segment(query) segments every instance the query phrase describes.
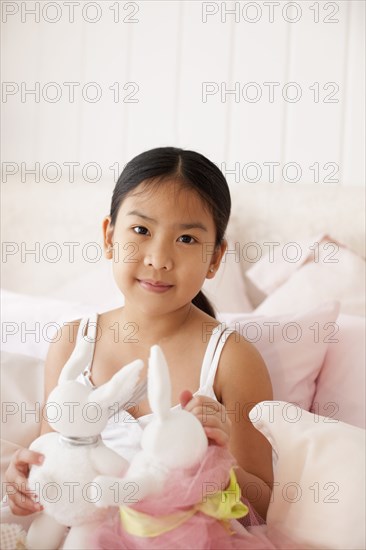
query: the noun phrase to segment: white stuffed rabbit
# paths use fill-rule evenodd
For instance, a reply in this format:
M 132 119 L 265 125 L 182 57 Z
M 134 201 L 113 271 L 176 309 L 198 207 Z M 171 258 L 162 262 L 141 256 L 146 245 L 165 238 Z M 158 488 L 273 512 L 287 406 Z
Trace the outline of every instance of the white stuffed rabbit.
M 45 460 L 41 466 L 32 466 L 29 478 L 29 486 L 39 494 L 39 498 L 44 510 L 36 516 L 28 532 L 27 543 L 28 550 L 51 550 L 59 548 L 65 534 L 67 526 L 72 526 L 62 548 L 75 550 L 87 548 L 86 541 L 93 527 L 105 517 L 106 511 L 95 506 L 100 496 L 100 489 L 93 484 L 93 479 L 99 474 L 122 475 L 128 466 L 128 462 L 114 451 L 104 445 L 100 436 L 112 412 L 108 409 L 117 403 L 123 405 L 140 399 L 145 390 L 143 384 L 138 382 L 143 363 L 140 359 L 125 366 L 112 377 L 110 381 L 94 390 L 74 379 L 84 370 L 90 351 L 90 344 L 82 337 L 77 344 L 75 351 L 62 370 L 57 387 L 50 393 L 45 410 L 48 421 L 55 432 L 43 435 L 33 442 L 29 449 L 45 454 Z M 93 498 L 90 490 L 94 486 Z
M 153 418 L 144 429 L 141 441 L 141 450 L 133 459 L 123 479 L 106 476 L 99 476 L 95 478 L 96 487 L 101 487 L 101 497 L 96 503 L 97 507 L 134 504 L 151 495 L 160 493 L 163 489 L 165 482 L 172 470 L 189 468 L 199 463 L 206 452 L 208 447 L 208 441 L 201 422 L 192 414 L 182 409 L 171 409 L 171 386 L 168 366 L 161 348 L 156 344 L 150 351 L 148 374 L 148 397 L 151 409 L 154 414 Z M 119 502 L 115 503 L 117 493 Z

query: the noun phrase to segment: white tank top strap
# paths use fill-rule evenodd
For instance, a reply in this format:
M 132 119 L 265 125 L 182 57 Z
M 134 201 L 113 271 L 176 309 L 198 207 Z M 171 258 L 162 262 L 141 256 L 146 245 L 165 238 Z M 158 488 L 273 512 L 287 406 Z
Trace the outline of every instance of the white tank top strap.
M 97 337 L 97 325 L 98 313 L 94 313 L 88 317 L 81 319 L 79 327 L 77 337 L 77 342 L 83 337 L 89 344 L 89 354 L 87 364 L 82 374 L 85 380 L 91 387 L 95 387 L 91 379 L 91 369 Z
M 200 391 L 207 389 L 212 389 L 218 365 L 222 350 L 230 333 L 236 332 L 234 328 L 228 328 L 223 322 L 213 330 L 205 355 L 201 371 L 200 382 Z
M 98 313 L 94 313 L 87 317 L 81 319 L 77 335 L 77 341 L 83 337 L 89 342 L 95 344 L 97 329 L 97 325 Z

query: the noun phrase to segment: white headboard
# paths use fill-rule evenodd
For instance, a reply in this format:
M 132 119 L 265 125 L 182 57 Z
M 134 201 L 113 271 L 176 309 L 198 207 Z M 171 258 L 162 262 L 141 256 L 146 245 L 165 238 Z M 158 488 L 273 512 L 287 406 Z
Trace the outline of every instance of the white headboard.
M 229 231 L 231 238 L 238 241 L 262 243 L 270 240 L 286 243 L 310 237 L 314 237 L 318 234 L 325 233 L 349 247 L 360 256 L 365 257 L 365 189 L 358 186 L 350 186 L 311 184 L 246 184 L 231 186 L 232 204 L 232 214 Z

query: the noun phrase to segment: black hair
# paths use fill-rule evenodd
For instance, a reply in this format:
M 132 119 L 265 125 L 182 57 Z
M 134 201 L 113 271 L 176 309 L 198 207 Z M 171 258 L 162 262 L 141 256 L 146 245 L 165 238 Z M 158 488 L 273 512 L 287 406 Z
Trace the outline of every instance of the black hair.
M 196 152 L 172 147 L 161 147 L 146 151 L 138 155 L 128 162 L 120 175 L 113 192 L 110 212 L 111 224 L 115 225 L 119 207 L 128 194 L 143 182 L 164 180 L 174 178 L 184 186 L 195 191 L 208 207 L 212 214 L 216 229 L 216 236 L 215 247 L 219 246 L 223 241 L 231 210 L 231 200 L 227 181 L 218 167 L 204 156 Z M 192 303 L 209 315 L 216 317 L 213 307 L 201 290 L 193 299 Z

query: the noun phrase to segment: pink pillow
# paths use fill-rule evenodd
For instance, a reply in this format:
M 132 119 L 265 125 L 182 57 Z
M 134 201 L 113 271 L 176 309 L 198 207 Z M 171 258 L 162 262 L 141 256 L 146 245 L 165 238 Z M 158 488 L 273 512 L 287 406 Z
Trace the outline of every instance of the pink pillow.
M 365 263 L 364 259 L 326 235 L 309 240 L 308 244 L 302 243 L 288 243 L 288 247 L 280 247 L 274 249 L 273 258 L 265 257 L 246 273 L 247 278 L 253 282 L 262 292 L 269 294 L 256 310 L 258 314 L 286 313 L 290 311 L 298 311 L 308 307 L 315 307 L 327 300 L 339 300 L 341 305 L 341 312 L 353 315 L 365 315 Z
M 284 283 L 307 261 L 313 260 L 320 246 L 324 247 L 324 241 L 329 241 L 334 242 L 326 235 L 322 234 L 312 238 L 285 243 L 277 241 L 267 242 L 268 253 L 264 255 L 246 271 L 246 278 L 252 282 L 258 289 L 266 295 L 269 295 Z M 317 249 L 316 242 L 319 245 Z
M 336 322 L 339 310 L 339 302 L 329 302 L 304 313 L 275 316 L 262 316 L 251 314 L 237 316 L 226 314 L 220 316 L 220 320 L 232 326 L 258 349 L 266 364 L 272 381 L 274 399 L 294 403 L 306 410 L 310 409 L 316 389 L 315 382 L 322 366 L 329 343 L 331 332 L 337 329 Z
M 311 410 L 316 414 L 345 422 L 362 428 L 366 428 L 365 391 L 365 318 L 341 314 L 338 319 L 339 331 L 336 336 L 338 342 L 329 345 L 317 383 L 317 387 Z

